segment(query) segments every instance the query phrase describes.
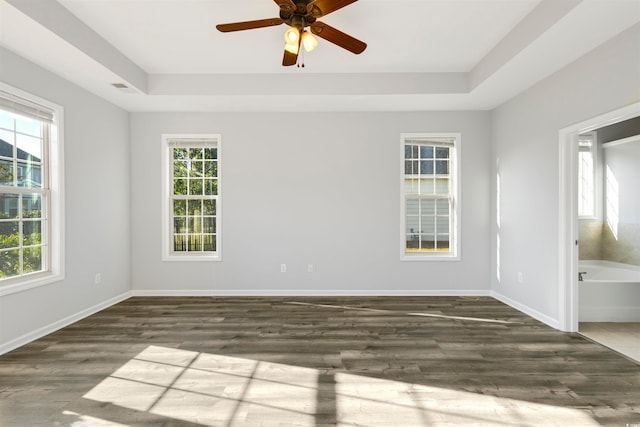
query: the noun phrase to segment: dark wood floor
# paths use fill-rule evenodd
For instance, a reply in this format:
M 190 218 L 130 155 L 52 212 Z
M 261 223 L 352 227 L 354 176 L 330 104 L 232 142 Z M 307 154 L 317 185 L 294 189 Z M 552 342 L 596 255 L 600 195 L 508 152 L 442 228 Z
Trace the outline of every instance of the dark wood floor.
M 578 335 L 558 332 L 493 299 L 469 297 L 381 297 L 285 298 L 135 297 L 0 357 L 0 426 L 261 426 L 337 425 L 350 426 L 459 426 L 623 426 L 640 423 L 640 365 Z

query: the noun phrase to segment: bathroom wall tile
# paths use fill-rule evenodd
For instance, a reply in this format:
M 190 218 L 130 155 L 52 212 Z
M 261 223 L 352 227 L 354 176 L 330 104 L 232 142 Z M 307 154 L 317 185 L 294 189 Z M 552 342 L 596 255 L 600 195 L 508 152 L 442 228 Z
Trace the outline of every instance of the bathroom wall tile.
M 579 260 L 598 260 L 602 259 L 602 237 L 603 223 L 599 221 L 580 220 L 579 223 Z
M 602 239 L 602 259 L 609 261 L 622 263 L 640 266 L 640 224 L 620 223 L 618 226 L 618 234 L 617 238 L 613 234 L 608 226 L 603 226 Z

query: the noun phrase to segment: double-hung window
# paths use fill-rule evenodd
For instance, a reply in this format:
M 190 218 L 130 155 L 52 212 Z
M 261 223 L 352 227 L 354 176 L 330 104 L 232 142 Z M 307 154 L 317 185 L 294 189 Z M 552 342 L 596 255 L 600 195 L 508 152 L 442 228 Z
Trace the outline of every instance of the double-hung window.
M 163 135 L 165 183 L 164 189 L 165 208 L 163 242 L 164 260 L 220 260 L 220 135 Z
M 579 159 L 578 166 L 578 209 L 579 217 L 584 218 L 596 218 L 596 189 L 597 144 L 595 132 L 578 135 L 578 155 Z
M 402 259 L 457 259 L 459 254 L 459 209 L 458 192 L 459 180 L 457 175 L 460 134 L 402 134 L 401 222 Z
M 0 295 L 15 292 L 59 280 L 63 277 L 62 212 L 62 152 L 60 123 L 62 119 L 62 108 L 5 84 L 0 84 Z

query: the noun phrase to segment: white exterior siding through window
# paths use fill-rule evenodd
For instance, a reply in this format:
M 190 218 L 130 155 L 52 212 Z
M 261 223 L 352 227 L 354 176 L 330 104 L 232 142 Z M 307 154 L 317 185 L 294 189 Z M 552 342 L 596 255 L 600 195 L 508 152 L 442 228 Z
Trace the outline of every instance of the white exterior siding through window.
M 458 259 L 459 235 L 458 228 L 459 204 L 457 200 L 458 186 L 458 157 L 460 134 L 402 134 L 402 181 L 401 185 L 402 199 L 401 213 L 402 219 L 402 259 Z

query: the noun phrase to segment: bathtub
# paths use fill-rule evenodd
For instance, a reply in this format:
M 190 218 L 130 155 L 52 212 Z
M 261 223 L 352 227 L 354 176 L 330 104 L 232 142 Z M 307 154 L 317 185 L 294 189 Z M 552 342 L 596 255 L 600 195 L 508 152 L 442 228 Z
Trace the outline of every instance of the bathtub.
M 584 322 L 640 322 L 640 267 L 636 266 L 605 261 L 579 261 L 579 272 L 583 272 L 583 280 L 578 282 L 579 292 L 579 321 Z

